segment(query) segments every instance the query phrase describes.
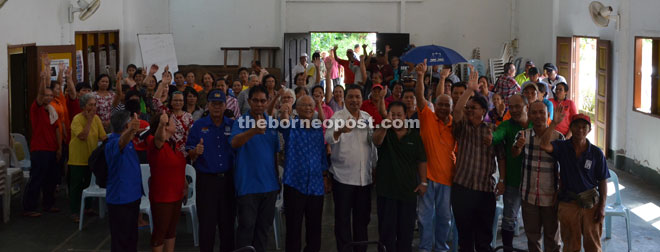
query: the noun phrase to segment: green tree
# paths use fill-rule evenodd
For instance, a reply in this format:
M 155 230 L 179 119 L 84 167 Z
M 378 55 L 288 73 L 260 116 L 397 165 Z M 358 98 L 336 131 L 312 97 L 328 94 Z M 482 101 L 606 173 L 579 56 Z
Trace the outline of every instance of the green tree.
M 375 41 L 370 41 L 368 37 L 369 33 L 311 33 L 311 46 L 312 52 L 316 50 L 322 51 L 329 51 L 334 45 L 338 46 L 337 52 L 340 58 L 344 58 L 347 49 L 353 49 L 355 44 L 366 44 L 368 51 L 375 51 Z

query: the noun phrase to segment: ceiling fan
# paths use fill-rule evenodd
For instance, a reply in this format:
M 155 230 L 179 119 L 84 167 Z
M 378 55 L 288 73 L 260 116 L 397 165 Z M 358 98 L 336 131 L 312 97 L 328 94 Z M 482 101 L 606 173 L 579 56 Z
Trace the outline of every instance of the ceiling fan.
M 69 15 L 68 17 L 69 23 L 72 23 L 74 19 L 74 13 L 79 12 L 80 12 L 79 20 L 84 21 L 94 14 L 98 9 L 100 6 L 100 0 L 94 0 L 90 3 L 89 3 L 85 0 L 78 0 L 77 2 L 78 8 L 74 7 L 73 3 L 69 5 Z
M 598 26 L 603 27 L 609 26 L 610 18 L 615 18 L 617 22 L 616 30 L 618 31 L 620 28 L 620 14 L 612 14 L 613 10 L 612 6 L 605 6 L 600 2 L 594 1 L 589 4 L 589 12 L 593 22 Z

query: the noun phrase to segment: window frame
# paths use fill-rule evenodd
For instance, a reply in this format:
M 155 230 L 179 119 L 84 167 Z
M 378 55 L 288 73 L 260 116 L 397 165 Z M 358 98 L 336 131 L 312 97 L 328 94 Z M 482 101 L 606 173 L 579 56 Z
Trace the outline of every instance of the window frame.
M 654 117 L 660 119 L 660 72 L 657 67 L 660 67 L 660 37 L 640 36 L 634 36 L 634 54 L 633 77 L 633 99 L 632 110 L 635 112 Z M 653 39 L 652 48 L 652 59 L 653 71 L 651 79 L 651 112 L 644 111 L 640 109 L 642 96 L 641 91 L 642 84 L 641 80 L 642 78 L 641 73 L 642 55 L 642 39 Z

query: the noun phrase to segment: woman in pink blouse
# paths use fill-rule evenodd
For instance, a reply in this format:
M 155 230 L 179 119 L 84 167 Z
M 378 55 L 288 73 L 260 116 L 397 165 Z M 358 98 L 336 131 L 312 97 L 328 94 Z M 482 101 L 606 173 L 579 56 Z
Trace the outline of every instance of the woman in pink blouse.
M 556 126 L 556 130 L 563 134 L 566 139 L 570 138 L 572 135 L 569 129 L 569 118 L 577 113 L 576 104 L 571 100 L 567 99 L 568 90 L 568 86 L 565 82 L 560 82 L 555 85 L 554 97 L 550 100 L 553 104 L 555 110 L 559 108 L 559 106 L 563 107 L 564 111 L 566 111 L 564 120 Z

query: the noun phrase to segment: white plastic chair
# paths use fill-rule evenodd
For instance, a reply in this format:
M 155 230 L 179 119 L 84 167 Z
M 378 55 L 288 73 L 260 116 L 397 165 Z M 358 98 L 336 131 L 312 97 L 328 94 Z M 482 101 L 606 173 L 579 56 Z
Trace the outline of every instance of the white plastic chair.
M 605 238 L 610 240 L 612 226 L 611 222 L 612 216 L 617 216 L 625 218 L 627 237 L 628 251 L 632 251 L 631 248 L 631 238 L 630 209 L 623 205 L 622 202 L 620 193 L 618 177 L 614 171 L 609 170 L 610 174 L 609 182 L 613 182 L 615 190 L 615 203 L 606 205 L 605 210 Z
M 81 204 L 79 218 L 80 218 L 79 223 L 79 230 L 82 230 L 83 224 L 85 204 L 85 198 L 99 198 L 106 199 L 106 189 L 101 187 L 96 184 L 96 179 L 93 173 L 91 176 L 90 184 L 87 188 L 83 190 L 81 197 Z M 99 200 L 99 218 L 103 218 L 105 214 L 105 200 Z
M 282 228 L 283 222 L 282 224 L 283 202 L 283 189 L 281 189 L 279 195 L 278 193 L 277 198 L 275 204 L 275 213 L 273 221 L 274 236 L 275 240 L 276 250 L 280 250 L 280 236 Z
M 22 146 L 25 157 L 23 160 L 18 160 L 18 166 L 22 168 L 24 169 L 22 170 L 29 170 L 31 167 L 31 163 L 29 147 L 27 142 L 25 136 L 19 133 L 11 133 L 11 137 L 16 141 L 20 143 Z
M 187 201 L 182 206 L 181 211 L 185 213 L 189 216 L 189 223 L 192 227 L 193 236 L 194 240 L 194 246 L 199 246 L 198 225 L 198 220 L 196 206 L 196 200 L 195 202 L 196 195 L 194 191 L 196 183 L 196 174 L 195 170 L 193 166 L 189 164 L 186 165 L 185 173 L 186 177 L 190 177 L 191 181 L 189 185 L 189 192 L 187 196 Z
M 152 234 L 153 230 L 153 220 L 150 207 L 150 203 L 148 195 L 149 195 L 149 183 L 148 183 L 150 176 L 150 166 L 147 164 L 141 164 L 140 166 L 141 170 L 142 186 L 144 193 L 145 194 L 141 197 L 140 208 L 140 212 L 145 214 L 149 216 L 150 231 Z

